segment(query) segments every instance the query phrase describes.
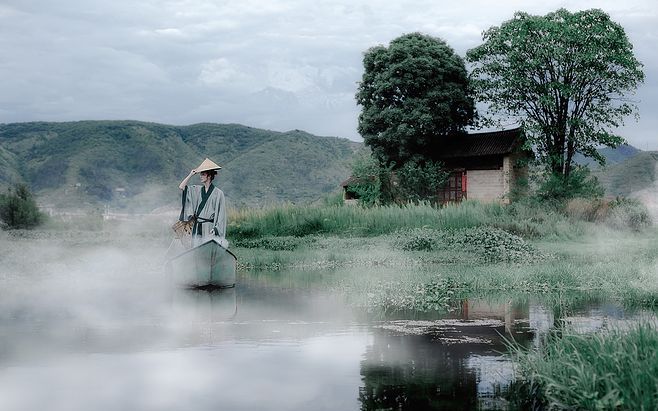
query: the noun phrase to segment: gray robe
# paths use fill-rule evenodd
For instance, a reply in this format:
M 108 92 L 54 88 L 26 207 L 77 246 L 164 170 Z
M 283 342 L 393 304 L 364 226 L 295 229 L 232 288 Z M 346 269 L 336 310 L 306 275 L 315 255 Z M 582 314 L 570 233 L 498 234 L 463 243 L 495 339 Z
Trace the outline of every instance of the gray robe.
M 225 237 L 226 233 L 226 207 L 224 193 L 218 188 L 211 184 L 209 187 L 209 194 L 203 208 L 199 210 L 201 204 L 206 193 L 204 185 L 194 185 L 186 186 L 182 194 L 182 201 L 183 207 L 181 211 L 181 220 L 187 221 L 194 216 L 198 219 L 194 227 L 192 239 L 192 246 L 200 244 L 215 236 L 225 248 L 228 248 L 228 243 Z

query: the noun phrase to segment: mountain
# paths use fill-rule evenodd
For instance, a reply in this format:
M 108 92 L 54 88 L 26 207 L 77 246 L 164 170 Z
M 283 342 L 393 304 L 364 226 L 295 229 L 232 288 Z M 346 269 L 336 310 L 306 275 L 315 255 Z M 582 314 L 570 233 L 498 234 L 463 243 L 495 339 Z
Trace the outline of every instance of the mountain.
M 605 147 L 596 151 L 606 159 L 606 166 L 621 163 L 641 152 L 642 151 L 630 145 L 625 144 L 615 148 Z M 597 168 L 600 166 L 591 158 L 585 157 L 581 154 L 576 154 L 574 160 L 577 164 L 588 165 L 592 170 Z
M 340 182 L 349 176 L 352 154 L 363 145 L 343 138 L 315 136 L 298 130 L 282 133 L 234 124 L 217 124 L 205 123 L 186 126 L 175 126 L 134 121 L 81 121 L 77 122 L 41 122 L 0 124 L 0 188 L 4 189 L 16 182 L 26 183 L 36 195 L 40 203 L 57 208 L 69 208 L 109 206 L 132 211 L 146 210 L 177 203 L 179 196 L 178 183 L 207 156 L 223 167 L 216 181 L 232 206 L 254 206 L 280 202 L 311 202 L 337 189 Z
M 623 196 L 627 197 L 637 192 L 651 187 L 656 184 L 658 175 L 658 152 L 646 152 L 642 151 L 620 163 L 610 165 L 594 170 L 593 173 L 599 180 L 602 185 L 605 189 L 606 195 L 613 197 L 618 196 Z

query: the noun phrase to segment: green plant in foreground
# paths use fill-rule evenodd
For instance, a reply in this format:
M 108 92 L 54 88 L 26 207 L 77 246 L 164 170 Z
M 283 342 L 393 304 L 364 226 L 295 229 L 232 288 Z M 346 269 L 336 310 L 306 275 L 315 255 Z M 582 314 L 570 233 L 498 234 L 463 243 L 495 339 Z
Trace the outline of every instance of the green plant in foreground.
M 44 215 L 40 212 L 32 195 L 27 186 L 19 184 L 14 187 L 13 190 L 9 190 L 8 194 L 0 194 L 0 223 L 11 229 L 27 229 L 35 227 L 41 224 L 44 220 Z
M 613 409 L 636 410 L 658 410 L 658 331 L 654 324 L 641 323 L 633 326 L 628 330 L 618 329 L 591 334 L 577 334 L 570 332 L 556 333 L 548 336 L 539 349 L 527 351 L 519 346 L 512 346 L 512 353 L 519 365 L 517 382 L 514 384 L 521 395 L 529 398 L 514 400 L 524 407 L 531 406 L 530 402 L 541 403 L 548 409 L 585 409 L 592 410 Z

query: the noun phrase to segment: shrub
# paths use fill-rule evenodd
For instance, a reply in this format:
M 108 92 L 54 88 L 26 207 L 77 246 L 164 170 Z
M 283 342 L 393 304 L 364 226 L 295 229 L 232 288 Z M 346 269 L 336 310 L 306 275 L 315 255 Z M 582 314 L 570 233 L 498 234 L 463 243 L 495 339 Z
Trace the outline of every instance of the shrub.
M 4 226 L 10 229 L 29 229 L 40 225 L 44 220 L 44 215 L 40 212 L 32 195 L 25 185 L 20 184 L 8 191 L 8 194 L 0 195 L 0 220 Z
M 486 226 L 454 230 L 437 230 L 422 228 L 398 231 L 393 242 L 394 246 L 406 251 L 433 251 L 441 249 L 453 250 L 457 249 L 472 252 L 477 257 L 489 262 L 530 262 L 545 258 L 543 254 L 538 251 L 520 237 L 498 228 Z
M 428 201 L 433 204 L 438 203 L 438 193 L 444 186 L 450 174 L 443 169 L 443 163 L 429 161 L 423 162 L 417 161 L 412 159 L 403 164 L 396 172 L 399 181 L 397 186 L 399 193 L 396 193 L 396 197 L 400 197 L 403 201 L 417 203 L 423 201 Z
M 640 200 L 619 197 L 610 203 L 610 212 L 605 222 L 613 228 L 622 229 L 630 229 L 634 231 L 639 231 L 652 225 L 652 219 L 646 206 Z
M 600 199 L 594 199 L 574 198 L 566 202 L 564 211 L 567 216 L 585 221 L 596 222 L 604 221 L 609 213 L 609 204 L 607 201 Z
M 481 254 L 486 261 L 495 262 L 503 261 L 512 262 L 528 262 L 543 257 L 537 250 L 518 236 L 497 228 L 484 226 L 463 230 L 455 233 L 450 240 L 453 244 L 468 247 Z
M 431 251 L 437 248 L 438 244 L 438 239 L 440 235 L 440 231 L 426 228 L 418 228 L 414 229 L 404 230 L 398 232 L 394 241 L 393 244 L 396 247 L 406 251 Z
M 604 190 L 596 177 L 592 176 L 588 167 L 584 167 L 576 166 L 566 178 L 564 176 L 555 174 L 548 174 L 544 181 L 540 183 L 539 189 L 536 194 L 541 200 L 563 204 L 569 199 L 574 198 L 599 198 L 603 196 Z

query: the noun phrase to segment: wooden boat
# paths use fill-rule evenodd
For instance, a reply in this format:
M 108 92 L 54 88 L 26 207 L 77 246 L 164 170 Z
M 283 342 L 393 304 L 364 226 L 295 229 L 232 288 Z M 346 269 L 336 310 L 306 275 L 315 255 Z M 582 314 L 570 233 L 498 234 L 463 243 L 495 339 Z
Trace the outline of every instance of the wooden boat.
M 167 270 L 172 276 L 173 281 L 179 285 L 196 288 L 212 287 L 221 288 L 231 287 L 235 286 L 237 259 L 235 255 L 225 248 L 215 239 L 211 239 L 201 244 L 185 251 L 167 261 Z

